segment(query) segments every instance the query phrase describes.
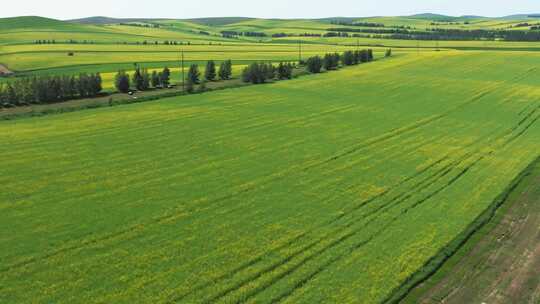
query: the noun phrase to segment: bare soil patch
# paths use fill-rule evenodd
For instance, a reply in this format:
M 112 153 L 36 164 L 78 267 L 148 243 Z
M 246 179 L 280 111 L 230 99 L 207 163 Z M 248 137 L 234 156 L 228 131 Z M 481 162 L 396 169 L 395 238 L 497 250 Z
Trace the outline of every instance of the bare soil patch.
M 5 66 L 1 64 L 0 65 L 0 76 L 6 75 L 10 75 L 14 73 L 11 71 Z

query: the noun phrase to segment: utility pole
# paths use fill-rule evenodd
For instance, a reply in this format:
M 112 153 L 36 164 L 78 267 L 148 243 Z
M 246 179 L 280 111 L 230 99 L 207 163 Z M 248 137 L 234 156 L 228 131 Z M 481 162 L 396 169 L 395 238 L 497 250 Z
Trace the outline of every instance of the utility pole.
M 298 40 L 299 52 L 299 64 L 301 64 L 302 60 L 302 55 L 301 44 L 301 40 Z
M 185 81 L 184 58 L 184 51 L 182 48 L 181 53 L 181 62 L 182 78 L 182 92 L 185 92 Z

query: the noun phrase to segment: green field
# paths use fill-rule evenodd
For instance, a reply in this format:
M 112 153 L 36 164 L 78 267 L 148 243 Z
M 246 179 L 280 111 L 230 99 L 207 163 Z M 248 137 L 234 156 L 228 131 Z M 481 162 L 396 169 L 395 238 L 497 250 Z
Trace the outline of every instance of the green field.
M 540 78 L 536 66 L 540 58 L 539 52 L 429 51 L 398 54 L 394 57 L 338 71 L 265 85 L 240 88 L 131 105 L 0 122 L 1 213 L 0 236 L 0 302 L 5 303 L 211 303 L 377 303 L 389 298 L 414 274 L 455 239 L 486 210 L 514 178 L 538 156 L 540 149 Z
M 40 74 L 76 74 L 80 71 L 95 72 L 115 72 L 120 68 L 132 67 L 134 62 L 154 68 L 178 64 L 180 50 L 185 51 L 188 61 L 203 62 L 210 59 L 217 60 L 231 59 L 239 64 L 256 61 L 289 61 L 298 59 L 298 42 L 302 42 L 303 58 L 337 51 L 341 52 L 357 45 L 367 46 L 381 50 L 389 47 L 396 48 L 403 52 L 416 51 L 418 47 L 427 50 L 438 48 L 457 49 L 526 50 L 540 50 L 540 42 L 480 41 L 422 41 L 385 39 L 389 37 L 361 37 L 357 38 L 327 37 L 298 37 L 306 33 L 323 35 L 331 28 L 343 28 L 348 26 L 330 23 L 340 18 L 283 20 L 277 19 L 219 18 L 184 20 L 165 20 L 104 24 L 79 24 L 38 17 L 0 18 L 0 63 L 21 76 Z M 408 17 L 354 18 L 346 21 L 381 23 L 388 28 L 399 26 L 410 26 L 412 31 L 424 31 L 428 28 L 460 29 L 464 30 L 485 29 L 513 30 L 512 26 L 522 22 L 537 23 L 530 19 L 456 18 L 450 23 L 441 22 L 438 16 L 414 16 Z M 267 37 L 255 37 L 239 36 L 235 38 L 222 38 L 221 31 L 253 32 L 264 33 Z M 272 38 L 271 34 L 286 33 L 293 37 Z M 55 44 L 35 44 L 36 41 L 54 41 Z M 164 45 L 165 41 L 178 43 L 175 45 Z M 366 30 L 370 27 L 355 27 Z M 136 24 L 150 27 L 132 26 Z

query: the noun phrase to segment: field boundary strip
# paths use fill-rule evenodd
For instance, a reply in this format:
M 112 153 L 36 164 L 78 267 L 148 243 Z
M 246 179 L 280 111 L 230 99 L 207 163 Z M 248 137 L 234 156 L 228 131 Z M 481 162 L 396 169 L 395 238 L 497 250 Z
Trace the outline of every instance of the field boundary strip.
M 483 212 L 459 235 L 445 247 L 440 250 L 438 254 L 433 257 L 421 268 L 414 274 L 408 278 L 405 284 L 398 288 L 383 302 L 393 304 L 398 303 L 402 300 L 415 288 L 424 282 L 437 272 L 444 264 L 450 258 L 470 239 L 483 227 L 493 219 L 498 209 L 503 206 L 514 189 L 518 186 L 534 167 L 536 163 L 540 162 L 540 155 L 520 173 L 513 180 L 510 184 L 493 202 L 487 209 Z M 539 118 L 537 117 L 535 121 Z

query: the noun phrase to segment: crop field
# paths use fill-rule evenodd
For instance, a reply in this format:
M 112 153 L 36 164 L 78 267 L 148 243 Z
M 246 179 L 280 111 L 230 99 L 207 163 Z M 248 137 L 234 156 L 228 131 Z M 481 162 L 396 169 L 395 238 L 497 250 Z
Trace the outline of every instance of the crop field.
M 248 45 L 230 46 L 181 46 L 171 46 L 167 49 L 151 46 L 128 46 L 125 51 L 123 46 L 108 45 L 108 50 L 104 50 L 104 45 L 88 46 L 83 49 L 73 50 L 78 48 L 68 45 L 54 45 L 54 49 L 47 46 L 34 46 L 32 51 L 21 51 L 0 53 L 0 62 L 4 63 L 12 70 L 22 72 L 26 71 L 86 65 L 101 65 L 127 63 L 131 65 L 135 62 L 173 62 L 178 65 L 180 61 L 181 49 L 185 52 L 185 60 L 196 61 L 216 60 L 253 61 L 297 61 L 299 57 L 298 45 L 276 45 L 252 46 Z M 342 52 L 352 47 L 323 45 L 317 46 L 308 45 L 301 48 L 303 58 L 318 55 L 323 55 L 328 52 Z M 68 56 L 68 52 L 73 52 L 73 56 Z
M 0 303 L 276 303 L 379 303 L 388 299 L 470 225 L 540 153 L 540 75 L 536 69 L 540 54 L 533 52 L 448 51 L 408 53 L 335 72 L 306 76 L 295 80 L 166 99 L 146 103 L 0 122 L 0 185 L 0 212 L 0 244 L 9 250 L 0 250 Z
M 124 24 L 79 24 L 38 17 L 0 18 L 0 63 L 20 76 L 40 74 L 75 74 L 82 71 L 91 72 L 116 72 L 118 68 L 129 69 L 135 62 L 153 68 L 160 68 L 165 64 L 170 65 L 179 61 L 179 51 L 184 50 L 190 61 L 223 60 L 230 59 L 241 64 L 257 61 L 289 61 L 298 59 L 298 42 L 302 43 L 302 58 L 333 52 L 342 52 L 353 47 L 370 47 L 381 53 L 390 46 L 400 52 L 425 51 L 442 48 L 453 49 L 540 50 L 540 42 L 483 41 L 422 41 L 387 39 L 382 34 L 377 37 L 300 37 L 305 33 L 323 35 L 331 28 L 342 28 L 348 26 L 333 24 L 328 20 L 232 19 L 219 24 L 207 24 L 200 20 L 158 20 L 148 23 L 147 28 L 136 22 Z M 389 27 L 402 26 L 412 26 L 414 31 L 423 31 L 427 28 L 488 29 L 506 29 L 525 20 L 471 19 L 460 19 L 453 23 L 438 23 L 434 26 L 431 18 L 391 17 L 357 19 L 357 21 L 379 23 Z M 263 33 L 265 37 L 240 36 L 232 38 L 223 37 L 221 31 L 250 32 Z M 270 37 L 278 33 L 284 33 L 292 37 Z M 175 45 L 164 45 L 165 41 L 178 43 Z M 47 41 L 47 44 L 36 44 L 35 41 Z M 356 27 L 366 30 L 370 27 Z

